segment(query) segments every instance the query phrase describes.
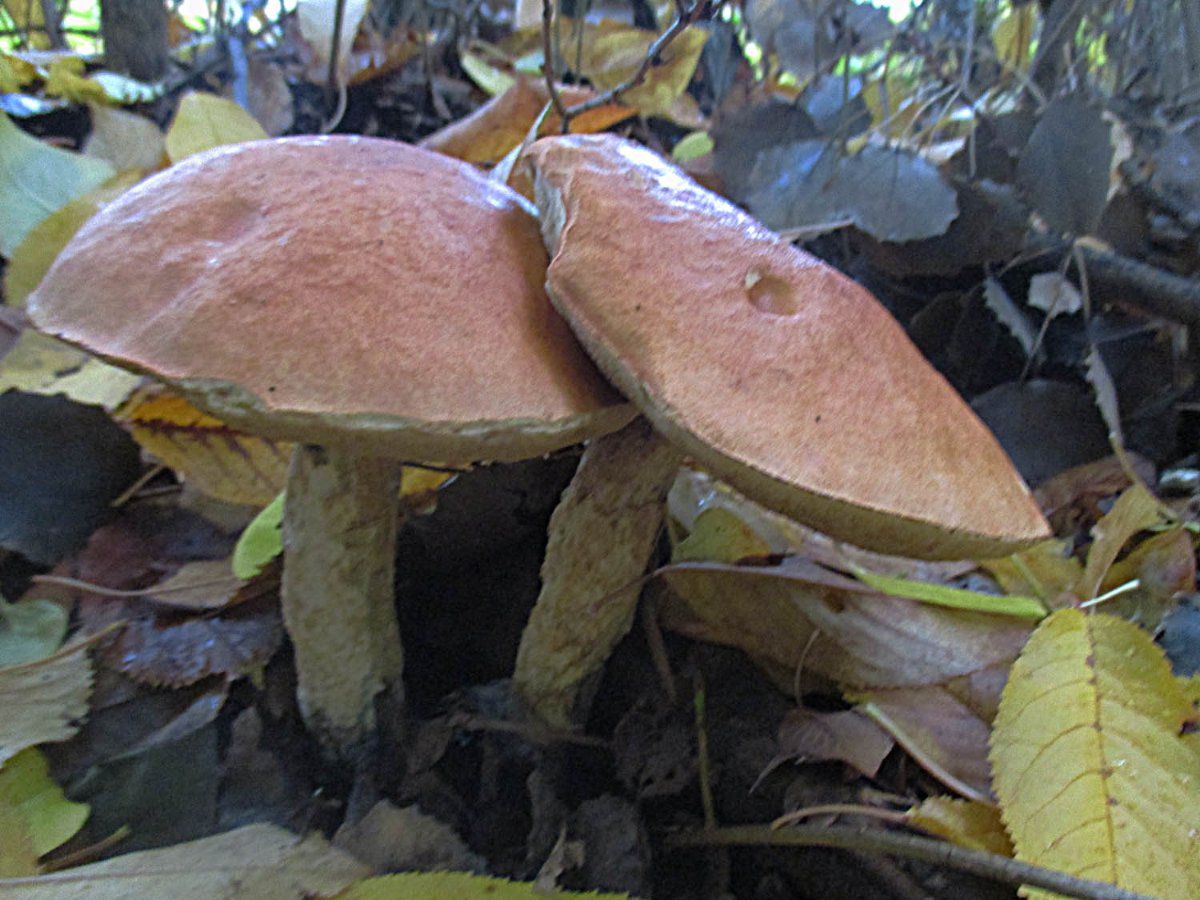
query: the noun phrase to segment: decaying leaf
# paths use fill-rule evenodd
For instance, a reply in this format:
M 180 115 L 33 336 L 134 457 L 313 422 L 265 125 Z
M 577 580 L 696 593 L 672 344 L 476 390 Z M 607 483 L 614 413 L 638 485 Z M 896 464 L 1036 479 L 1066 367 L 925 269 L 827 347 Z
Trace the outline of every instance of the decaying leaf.
M 92 686 L 92 666 L 87 650 L 99 639 L 99 635 L 72 641 L 53 655 L 31 663 L 0 669 L 0 706 L 6 713 L 0 720 L 0 764 L 22 750 L 43 743 L 64 740 L 75 734 L 88 710 L 88 700 Z
M 264 666 L 281 642 L 284 634 L 278 608 L 255 605 L 253 609 L 241 606 L 218 617 L 190 617 L 176 621 L 168 617 L 141 616 L 127 623 L 111 646 L 103 652 L 109 666 L 143 683 L 158 686 L 178 687 L 195 683 L 211 675 L 220 675 L 231 681 Z
M 410 872 L 365 879 L 337 895 L 336 900 L 443 900 L 452 896 L 456 900 L 541 900 L 548 896 L 544 888 L 536 884 L 457 872 Z M 628 900 L 629 895 L 597 892 L 556 891 L 551 896 L 558 897 L 586 897 L 592 900 Z
M 178 395 L 158 386 L 151 386 L 142 389 L 124 405 L 117 418 L 129 425 L 134 439 L 145 449 L 207 494 L 230 502 L 251 505 L 266 505 L 276 497 L 286 482 L 291 446 L 240 432 L 202 412 Z
M 990 794 L 990 769 L 988 763 L 989 719 L 941 686 L 872 691 L 852 695 L 861 702 L 858 709 L 892 736 L 918 764 L 946 787 L 963 797 L 979 802 L 987 802 Z
M 771 768 L 785 761 L 812 762 L 835 760 L 843 762 L 870 779 L 876 777 L 879 767 L 894 745 L 892 738 L 881 728 L 867 717 L 853 710 L 825 713 L 802 709 L 788 711 L 779 729 L 778 750 Z
M 109 163 L 53 147 L 34 138 L 20 129 L 5 114 L 0 114 L 0 194 L 5 198 L 0 207 L 0 254 L 9 257 L 33 227 L 72 199 L 100 185 L 116 173 Z
M 1010 673 L 993 732 L 991 756 L 995 790 L 1019 859 L 1159 897 L 1182 898 L 1200 896 L 1200 854 L 1196 854 L 1196 837 L 1200 832 L 1200 806 L 1195 801 L 1196 784 L 1200 784 L 1200 759 L 1179 737 L 1194 711 L 1161 652 L 1141 629 L 1113 616 L 1069 609 L 1056 612 L 1039 626 Z
M 161 849 L 131 853 L 100 862 L 14 883 L 0 878 L 0 893 L 13 900 L 60 900 L 65 896 L 86 896 L 92 900 L 125 900 L 130 897 L 253 897 L 257 900 L 294 900 L 298 897 L 328 897 L 369 873 L 366 866 L 332 847 L 316 833 L 303 839 L 276 826 L 256 824 L 195 841 Z
M 1071 282 L 1057 272 L 1035 274 L 1030 280 L 1027 301 L 1030 306 L 1045 311 L 1049 317 L 1072 314 L 1080 311 L 1083 307 L 1083 298 L 1078 288 Z
M 49 776 L 49 766 L 44 756 L 34 748 L 28 748 L 7 760 L 0 769 L 0 838 L 0 877 L 37 874 L 37 859 L 63 844 L 79 831 L 89 814 L 89 806 L 67 800 L 61 788 Z

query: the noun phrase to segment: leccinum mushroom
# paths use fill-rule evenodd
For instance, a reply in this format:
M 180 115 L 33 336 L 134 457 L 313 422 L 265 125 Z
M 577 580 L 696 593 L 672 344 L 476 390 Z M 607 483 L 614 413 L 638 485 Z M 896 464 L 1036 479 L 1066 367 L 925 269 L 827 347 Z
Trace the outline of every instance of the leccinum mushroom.
M 545 255 L 535 221 L 519 197 L 460 162 L 396 142 L 350 137 L 306 137 L 248 143 L 195 156 L 137 186 L 92 219 L 64 250 L 28 304 L 39 329 L 167 383 L 213 415 L 248 432 L 300 443 L 292 461 L 285 518 L 284 616 L 295 650 L 301 712 L 328 750 L 352 758 L 374 728 L 374 697 L 387 687 L 399 691 L 402 660 L 392 594 L 398 460 L 462 464 L 530 458 L 620 428 L 634 414 L 589 362 L 544 295 Z
M 988 430 L 910 342 L 901 328 L 864 288 L 780 238 L 733 205 L 700 187 L 651 150 L 608 134 L 543 139 L 528 149 L 545 240 L 552 256 L 546 290 L 595 361 L 668 442 L 753 499 L 832 536 L 871 549 L 926 559 L 1003 556 L 1048 536 L 1048 527 L 1026 487 Z M 517 688 L 543 719 L 566 723 L 585 664 L 562 655 L 563 633 L 603 604 L 626 604 L 606 616 L 629 624 L 636 592 L 613 593 L 612 584 L 627 584 L 641 573 L 628 568 L 588 588 L 577 578 L 555 578 L 551 566 L 569 563 L 570 556 L 548 554 L 543 590 L 522 641 L 515 679 Z M 575 542 L 565 506 L 556 513 L 550 548 Z M 599 666 L 611 646 L 586 645 L 587 665 Z M 624 480 L 611 463 L 609 479 Z

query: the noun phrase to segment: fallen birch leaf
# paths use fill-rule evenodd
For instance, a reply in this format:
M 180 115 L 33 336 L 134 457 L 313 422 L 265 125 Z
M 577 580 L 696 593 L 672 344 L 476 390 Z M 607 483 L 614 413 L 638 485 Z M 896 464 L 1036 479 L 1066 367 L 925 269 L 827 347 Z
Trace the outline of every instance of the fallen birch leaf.
M 228 502 L 250 505 L 269 504 L 286 483 L 291 446 L 241 432 L 202 412 L 180 396 L 158 386 L 143 388 L 120 411 L 117 418 L 128 426 L 134 439 L 161 462 L 181 475 L 202 492 Z
M 183 97 L 165 138 L 166 152 L 171 162 L 176 163 L 189 156 L 219 146 L 266 138 L 267 134 L 259 123 L 245 110 L 235 102 L 209 93 L 191 92 Z
M 101 104 L 95 103 L 88 106 L 93 127 L 84 145 L 84 155 L 109 161 L 118 171 L 134 170 L 139 172 L 157 169 L 165 163 L 165 136 L 157 124 L 148 118 Z
M 104 861 L 35 878 L 0 879 L 0 891 L 7 900 L 61 900 L 65 897 L 86 897 L 90 900 L 126 900 L 130 897 L 149 897 L 224 900 L 237 897 L 258 900 L 296 900 L 301 897 L 328 897 L 369 873 L 369 869 L 315 834 L 302 839 L 274 825 L 255 824 L 206 838 L 160 849 L 127 854 Z
M 17 861 L 6 852 L 14 840 L 31 852 L 33 865 L 19 874 L 36 874 L 36 860 L 65 843 L 79 831 L 89 815 L 89 805 L 67 800 L 61 788 L 49 776 L 49 766 L 44 756 L 35 748 L 28 748 L 8 760 L 0 770 L 0 821 L 19 830 L 19 836 L 8 832 L 0 840 L 0 872 L 15 876 L 15 864 L 28 864 L 29 860 Z
M 1164 522 L 1160 504 L 1152 494 L 1139 484 L 1135 484 L 1121 494 L 1109 512 L 1097 522 L 1092 531 L 1093 542 L 1088 554 L 1084 572 L 1074 588 L 1074 592 L 1078 598 L 1085 601 L 1093 598 L 1097 595 L 1106 575 L 1124 546 L 1134 535 Z
M 83 351 L 33 329 L 26 329 L 0 363 L 0 393 L 12 389 L 51 397 L 59 394 L 79 404 L 100 407 L 111 413 L 127 399 L 141 379 L 139 375 L 106 363 Z
M 974 591 L 894 576 L 879 575 L 860 569 L 855 572 L 856 577 L 883 594 L 917 600 L 924 603 L 955 609 L 1018 617 L 1037 621 L 1046 615 L 1046 608 L 1034 597 L 986 594 Z
M 286 493 L 282 491 L 256 515 L 239 537 L 232 558 L 232 571 L 238 579 L 249 579 L 257 576 L 268 563 L 283 552 L 281 528 L 286 497 Z
M 75 734 L 87 712 L 93 677 L 88 651 L 103 635 L 94 635 L 88 638 L 74 640 L 52 655 L 38 661 L 0 669 L 0 706 L 6 713 L 0 720 L 0 764 L 6 761 L 22 750 L 43 743 L 65 740 Z
M 834 760 L 843 762 L 868 778 L 875 778 L 884 759 L 894 746 L 894 742 L 884 729 L 861 713 L 853 710 L 833 712 L 818 712 L 805 709 L 793 709 L 786 714 L 779 728 L 777 753 L 770 768 L 787 761 L 802 763 Z
M 1018 859 L 1163 898 L 1200 897 L 1200 856 L 1195 845 L 1200 831 L 1200 806 L 1195 800 L 1200 778 L 1200 758 L 1179 737 L 1195 713 L 1162 653 L 1143 630 L 1115 617 L 1065 608 L 1043 621 L 1012 668 L 994 727 L 991 754 L 995 789 Z

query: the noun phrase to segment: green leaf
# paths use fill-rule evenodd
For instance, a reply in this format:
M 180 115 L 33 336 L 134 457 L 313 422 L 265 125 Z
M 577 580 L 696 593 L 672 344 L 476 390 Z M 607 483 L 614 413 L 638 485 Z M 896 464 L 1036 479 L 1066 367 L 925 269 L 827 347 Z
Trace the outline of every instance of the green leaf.
M 66 635 L 68 626 L 68 614 L 63 607 L 48 600 L 34 599 L 12 605 L 0 598 L 0 667 L 14 666 L 42 659 L 51 655 L 60 647 Z
M 1037 598 L 1022 596 L 999 596 L 893 576 L 885 576 L 858 569 L 853 573 L 860 580 L 879 592 L 943 607 L 1039 620 L 1046 615 L 1046 609 Z
M 67 800 L 62 790 L 49 776 L 48 762 L 36 748 L 29 748 L 10 758 L 0 770 L 0 806 L 17 813 L 36 856 L 40 857 L 66 842 L 78 832 L 89 815 L 90 809 L 88 805 Z
M 5 198 L 0 205 L 0 254 L 9 257 L 28 232 L 41 221 L 71 200 L 98 186 L 116 173 L 108 162 L 50 146 L 25 133 L 5 115 L 0 112 L 0 197 Z
M 280 528 L 283 516 L 286 491 L 280 494 L 252 520 L 239 538 L 232 557 L 232 568 L 236 577 L 245 580 L 255 577 L 272 560 L 283 551 Z

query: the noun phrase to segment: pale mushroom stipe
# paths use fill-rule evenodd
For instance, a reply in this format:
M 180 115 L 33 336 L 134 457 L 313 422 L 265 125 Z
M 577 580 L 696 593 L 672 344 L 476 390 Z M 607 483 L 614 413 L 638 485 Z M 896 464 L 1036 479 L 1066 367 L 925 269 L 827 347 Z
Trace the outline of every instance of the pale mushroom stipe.
M 612 135 L 576 135 L 542 139 L 527 149 L 545 241 L 551 256 L 547 292 L 601 370 L 632 400 L 664 439 L 751 499 L 841 540 L 882 552 L 925 558 L 997 557 L 1049 537 L 1049 528 L 1027 488 L 990 432 L 909 340 L 900 326 L 867 290 L 774 234 L 741 210 L 695 183 L 650 149 Z M 624 632 L 605 632 L 606 647 L 589 646 L 586 667 L 577 657 L 551 667 L 562 630 L 595 607 L 606 588 L 587 589 L 574 577 L 555 590 L 544 588 L 521 643 L 515 680 L 518 690 L 541 716 L 561 725 L 568 721 L 579 683 Z M 577 539 L 551 531 L 551 546 Z M 631 623 L 632 609 L 608 616 Z M 630 592 L 609 595 L 631 605 Z M 610 478 L 634 478 L 613 468 Z
M 399 461 L 469 464 L 530 458 L 618 429 L 635 414 L 588 360 L 544 294 L 545 251 L 526 201 L 464 163 L 404 144 L 376 139 L 332 136 L 287 138 L 223 147 L 188 159 L 133 188 L 87 223 L 64 250 L 28 303 L 37 327 L 109 360 L 166 382 L 207 412 L 247 432 L 300 443 L 292 462 L 284 524 L 283 618 L 295 648 L 300 709 L 328 752 L 353 757 L 375 731 L 375 696 L 386 689 L 399 695 L 402 655 L 392 593 Z

